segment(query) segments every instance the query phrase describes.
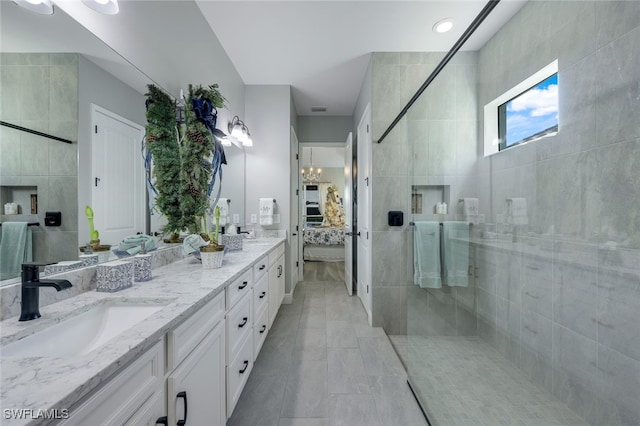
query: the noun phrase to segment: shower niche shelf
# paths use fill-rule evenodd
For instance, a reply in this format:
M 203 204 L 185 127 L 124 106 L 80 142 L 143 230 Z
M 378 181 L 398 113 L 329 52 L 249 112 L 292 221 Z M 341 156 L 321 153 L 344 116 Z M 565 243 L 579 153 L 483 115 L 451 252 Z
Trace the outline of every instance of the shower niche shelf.
M 439 203 L 445 202 L 451 210 L 450 199 L 450 185 L 411 185 L 411 214 L 412 220 L 418 221 L 423 220 L 438 220 L 441 215 L 435 215 L 435 206 Z
M 17 203 L 17 211 L 14 215 L 36 215 L 38 212 L 38 190 L 37 186 L 27 185 L 2 185 L 0 188 L 0 208 L 2 211 L 2 215 L 5 216 L 4 207 L 6 203 Z

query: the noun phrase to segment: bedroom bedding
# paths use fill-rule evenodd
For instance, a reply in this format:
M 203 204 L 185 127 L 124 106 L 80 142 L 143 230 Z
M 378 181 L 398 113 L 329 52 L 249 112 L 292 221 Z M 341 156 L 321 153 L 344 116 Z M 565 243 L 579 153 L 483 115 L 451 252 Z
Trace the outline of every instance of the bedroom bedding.
M 344 227 L 308 227 L 303 230 L 303 241 L 304 239 L 303 256 L 305 261 L 324 261 L 331 262 L 344 261 Z

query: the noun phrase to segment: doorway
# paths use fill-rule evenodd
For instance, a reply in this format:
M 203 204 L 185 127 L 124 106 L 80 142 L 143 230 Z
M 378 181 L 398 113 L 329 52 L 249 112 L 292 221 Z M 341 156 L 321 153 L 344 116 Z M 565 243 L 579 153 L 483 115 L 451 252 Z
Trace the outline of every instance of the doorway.
M 351 203 L 351 184 L 346 182 L 345 166 L 348 139 L 346 143 L 299 143 L 300 203 L 300 211 L 299 222 L 302 228 L 299 234 L 302 250 L 303 276 L 305 281 L 334 281 L 345 282 L 346 271 L 345 267 L 346 251 L 345 238 L 346 224 L 351 225 L 351 221 L 346 219 L 345 214 L 350 213 L 352 209 L 345 207 L 345 202 Z M 352 286 L 347 286 L 348 293 L 352 294 Z M 349 180 L 351 176 L 350 170 L 348 174 Z

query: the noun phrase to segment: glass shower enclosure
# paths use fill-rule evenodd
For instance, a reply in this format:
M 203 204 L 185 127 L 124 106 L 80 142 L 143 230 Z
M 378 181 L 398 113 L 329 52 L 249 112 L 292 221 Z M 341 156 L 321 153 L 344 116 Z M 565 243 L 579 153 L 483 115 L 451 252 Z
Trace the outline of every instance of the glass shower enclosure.
M 410 384 L 431 425 L 640 425 L 640 1 L 529 1 L 479 49 L 458 52 L 382 142 L 373 146 L 374 181 L 373 204 L 405 208 L 410 224 L 389 231 L 373 244 L 400 244 L 399 266 L 376 285 L 398 290 L 402 315 L 384 317 L 385 327 L 406 367 Z M 391 96 L 406 100 L 444 57 L 443 53 L 375 53 L 372 60 L 374 136 L 382 134 L 401 102 Z M 525 124 L 550 111 L 559 119 L 557 129 L 499 149 L 491 103 L 556 60 L 557 80 L 505 109 Z

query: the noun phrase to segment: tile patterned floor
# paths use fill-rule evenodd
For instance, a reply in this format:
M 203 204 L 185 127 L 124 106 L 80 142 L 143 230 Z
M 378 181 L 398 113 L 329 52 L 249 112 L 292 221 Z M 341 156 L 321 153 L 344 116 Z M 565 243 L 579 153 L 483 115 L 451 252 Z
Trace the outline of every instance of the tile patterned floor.
M 465 425 L 470 426 L 586 426 L 586 422 L 549 392 L 531 383 L 524 372 L 508 361 L 497 351 L 478 337 L 445 337 L 389 336 L 409 373 L 416 392 L 426 404 L 427 413 L 433 426 Z
M 329 425 L 362 426 L 421 426 L 427 424 L 407 384 L 406 373 L 387 336 L 381 328 L 373 328 L 368 325 L 365 312 L 357 296 L 349 297 L 342 280 L 342 263 L 307 262 L 305 266 L 305 281 L 297 285 L 292 305 L 282 305 L 232 416 L 227 422 L 227 426 L 324 426 Z

